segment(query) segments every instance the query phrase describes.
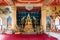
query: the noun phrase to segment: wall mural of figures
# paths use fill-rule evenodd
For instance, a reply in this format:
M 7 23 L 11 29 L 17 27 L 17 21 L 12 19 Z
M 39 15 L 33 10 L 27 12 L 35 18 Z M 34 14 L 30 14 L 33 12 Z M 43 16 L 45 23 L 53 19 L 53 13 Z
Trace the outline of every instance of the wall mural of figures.
M 60 33 L 60 11 L 53 13 L 49 16 L 46 17 L 46 25 L 46 29 L 49 30 L 52 32 Z M 47 29 L 48 28 L 49 26 L 49 29 Z
M 51 23 L 50 25 L 51 21 L 50 16 L 46 16 L 46 30 L 49 31 L 50 31 L 50 29 Z
M 0 14 L 1 12 L 0 17 L 1 17 L 0 20 L 0 25 L 1 31 L 0 29 L 1 32 L 0 33 L 3 33 L 4 30 L 4 33 L 10 33 L 6 31 L 9 30 L 9 25 L 11 29 L 12 27 L 12 18 L 11 13 L 12 15 L 12 9 L 11 11 L 12 7 L 8 6 L 4 6 L 2 7 L 1 5 L 0 10 Z
M 55 21 L 56 31 L 59 32 L 60 32 L 60 10 L 56 17 Z
M 7 26 L 9 27 L 10 26 L 11 28 L 12 24 L 12 18 L 9 16 L 7 19 Z

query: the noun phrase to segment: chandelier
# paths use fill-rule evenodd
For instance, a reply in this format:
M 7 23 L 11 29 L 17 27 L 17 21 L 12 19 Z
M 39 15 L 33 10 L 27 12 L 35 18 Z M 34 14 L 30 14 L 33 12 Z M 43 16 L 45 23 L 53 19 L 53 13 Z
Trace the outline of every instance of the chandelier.
M 29 2 L 27 2 L 29 3 L 25 5 L 25 8 L 29 11 L 33 9 L 34 5 Z

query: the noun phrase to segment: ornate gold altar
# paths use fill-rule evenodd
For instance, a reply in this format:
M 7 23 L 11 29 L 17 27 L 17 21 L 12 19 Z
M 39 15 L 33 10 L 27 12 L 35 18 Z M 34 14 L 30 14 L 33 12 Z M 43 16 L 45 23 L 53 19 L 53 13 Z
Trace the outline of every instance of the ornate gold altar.
M 29 14 L 28 14 L 25 25 L 24 30 L 24 32 L 30 32 L 28 33 L 34 32 L 33 26 L 32 25 L 32 21 Z

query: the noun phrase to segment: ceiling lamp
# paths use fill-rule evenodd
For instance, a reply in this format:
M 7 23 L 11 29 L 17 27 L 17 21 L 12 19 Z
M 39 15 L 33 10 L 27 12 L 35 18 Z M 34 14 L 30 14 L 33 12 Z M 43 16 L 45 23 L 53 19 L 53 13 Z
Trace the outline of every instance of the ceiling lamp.
M 29 1 L 28 4 L 25 5 L 25 7 L 28 11 L 32 10 L 34 6 L 33 7 L 33 3 L 32 5 Z

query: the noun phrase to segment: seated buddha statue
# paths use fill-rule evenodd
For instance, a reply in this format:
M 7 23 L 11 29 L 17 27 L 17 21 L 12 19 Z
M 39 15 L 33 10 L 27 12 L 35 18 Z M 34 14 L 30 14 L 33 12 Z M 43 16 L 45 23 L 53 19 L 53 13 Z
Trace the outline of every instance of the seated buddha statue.
M 32 24 L 32 22 L 30 18 L 30 15 L 28 14 L 26 21 L 25 25 L 26 24 L 27 25 Z
M 32 26 L 32 22 L 29 14 L 28 14 L 25 25 L 24 32 L 30 32 L 28 33 L 34 32 L 34 30 Z

